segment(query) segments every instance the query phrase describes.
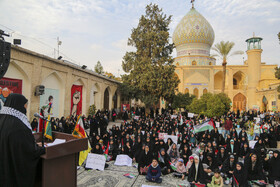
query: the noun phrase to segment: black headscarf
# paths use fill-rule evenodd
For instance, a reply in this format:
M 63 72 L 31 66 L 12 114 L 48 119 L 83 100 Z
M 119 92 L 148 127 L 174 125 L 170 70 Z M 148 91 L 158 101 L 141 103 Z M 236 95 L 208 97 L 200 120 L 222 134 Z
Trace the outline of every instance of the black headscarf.
M 13 108 L 23 113 L 24 114 L 26 114 L 26 108 L 23 106 L 29 101 L 25 98 L 26 97 L 20 94 L 12 93 L 7 97 L 7 98 L 4 104 L 4 106 L 8 107 Z
M 245 186 L 246 182 L 247 182 L 246 179 L 244 168 L 244 167 L 243 163 L 239 162 L 236 163 L 241 166 L 241 170 L 237 170 L 236 168 L 234 169 L 233 176 L 234 176 L 233 181 L 235 184 L 239 184 L 239 186 Z

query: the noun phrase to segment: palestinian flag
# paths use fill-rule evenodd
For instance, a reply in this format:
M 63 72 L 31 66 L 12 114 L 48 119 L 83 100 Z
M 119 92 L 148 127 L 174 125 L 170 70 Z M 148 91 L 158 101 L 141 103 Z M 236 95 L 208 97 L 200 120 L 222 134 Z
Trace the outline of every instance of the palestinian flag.
M 215 128 L 215 126 L 213 120 L 212 119 L 208 121 L 207 121 L 202 124 L 194 126 L 194 132 L 197 133 L 202 132 L 207 130 L 211 130 Z
M 77 122 L 74 130 L 73 131 L 72 135 L 75 137 L 80 138 L 85 138 L 86 136 L 86 134 L 84 128 L 83 121 L 81 117 L 82 116 L 78 116 Z
M 164 159 L 160 154 L 158 151 L 158 161 L 164 163 Z
M 105 155 L 105 159 L 107 160 L 109 148 L 109 142 L 108 140 L 108 144 L 106 149 L 104 153 Z
M 175 166 L 176 165 L 173 165 L 169 160 L 169 163 L 171 167 L 175 172 L 177 169 Z
M 80 115 L 77 120 L 77 122 L 74 130 L 72 134 L 74 137 L 81 138 L 87 138 L 87 136 L 84 129 L 83 121 Z M 91 150 L 91 147 L 89 141 L 88 142 L 88 149 L 80 152 L 79 157 L 79 165 L 81 166 L 86 159 L 88 154 Z
M 183 119 L 181 114 L 180 121 L 180 125 L 183 125 Z
M 194 186 L 197 187 L 205 187 L 205 184 L 201 184 L 195 183 Z
M 48 106 L 50 107 L 49 110 L 48 121 L 46 122 L 44 136 L 52 141 L 53 139 L 52 135 L 52 131 L 50 119 L 50 115 L 52 112 L 52 105 Z
M 130 178 L 132 178 L 137 177 L 135 175 L 128 173 L 123 175 L 123 176 Z
M 44 136 L 52 141 L 53 139 L 52 135 L 52 131 L 50 119 L 50 114 L 48 117 L 48 121 L 46 122 Z

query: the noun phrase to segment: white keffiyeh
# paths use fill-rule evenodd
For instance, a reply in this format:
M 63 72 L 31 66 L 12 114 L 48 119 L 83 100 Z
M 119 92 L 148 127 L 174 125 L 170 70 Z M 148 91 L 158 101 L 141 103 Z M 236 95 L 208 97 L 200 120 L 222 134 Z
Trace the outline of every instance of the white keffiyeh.
M 0 111 L 0 114 L 9 115 L 13 116 L 19 119 L 20 120 L 32 131 L 32 129 L 30 123 L 29 123 L 26 115 L 19 111 L 13 108 L 4 106 Z

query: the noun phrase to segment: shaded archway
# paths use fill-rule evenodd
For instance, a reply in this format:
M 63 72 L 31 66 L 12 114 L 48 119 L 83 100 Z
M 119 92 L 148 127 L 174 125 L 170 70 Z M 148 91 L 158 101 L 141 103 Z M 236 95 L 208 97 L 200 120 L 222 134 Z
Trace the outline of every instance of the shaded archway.
M 189 89 L 187 87 L 184 92 L 185 94 L 189 93 Z
M 64 109 L 64 103 L 65 89 L 65 85 L 57 72 L 52 72 L 44 79 L 43 80 L 41 84 L 45 86 L 45 92 L 44 94 L 40 96 L 40 109 L 46 105 L 49 104 L 49 99 L 50 97 L 53 98 L 52 101 L 52 116 L 50 117 L 59 117 L 63 115 Z
M 266 97 L 264 96 L 263 95 L 262 102 L 262 108 L 265 113 L 267 110 L 268 101 Z
M 204 89 L 203 90 L 203 94 L 207 94 L 207 92 L 208 92 L 206 88 Z
M 217 90 L 221 90 L 222 89 L 223 75 L 222 71 L 219 71 L 219 72 L 215 74 L 214 79 L 214 89 Z
M 16 79 L 21 80 L 22 82 L 21 89 L 21 93 L 19 94 L 23 94 L 30 102 L 31 100 L 31 95 L 35 93 L 31 92 L 31 79 L 28 77 L 31 76 L 27 69 L 23 69 L 20 65 L 17 64 L 17 62 L 11 60 L 8 69 L 3 78 Z M 38 112 L 38 109 L 32 109 L 35 107 L 30 107 L 33 105 L 29 104 L 28 105 L 27 112 L 27 116 L 29 116 L 29 114 L 32 114 L 32 117 L 35 112 Z M 2 89 L 6 88 L 2 86 Z M 3 101 L 2 106 L 3 106 L 4 102 Z M 4 98 L 2 96 L 2 99 L 0 99 L 1 100 Z M 2 101 L 0 101 L 1 103 Z
M 193 91 L 193 93 L 196 97 L 197 99 L 199 96 L 199 92 L 198 88 L 195 88 Z
M 236 72 L 233 76 L 233 89 L 243 89 L 243 87 L 245 83 L 245 74 L 243 72 L 240 71 Z
M 94 105 L 93 104 L 95 105 L 97 109 L 100 109 L 99 104 L 100 106 L 99 102 L 100 104 L 100 88 L 98 84 L 97 83 L 93 84 L 93 85 L 91 89 L 90 101 L 90 105 Z
M 236 113 L 237 110 L 244 111 L 246 110 L 246 98 L 243 94 L 239 93 L 238 94 L 234 96 L 233 101 L 233 109 Z
M 109 92 L 108 87 L 107 87 L 104 92 L 104 100 L 103 104 L 104 102 L 104 107 L 103 107 L 106 111 L 106 109 L 109 110 Z
M 113 102 L 114 106 L 113 106 L 115 110 L 117 108 L 118 100 L 118 95 L 117 91 L 116 91 L 113 97 Z
M 70 114 L 74 116 L 84 114 L 82 113 L 86 111 L 86 104 L 87 106 L 86 99 L 86 89 L 84 81 L 80 78 L 79 78 L 74 81 L 71 88 L 71 107 Z

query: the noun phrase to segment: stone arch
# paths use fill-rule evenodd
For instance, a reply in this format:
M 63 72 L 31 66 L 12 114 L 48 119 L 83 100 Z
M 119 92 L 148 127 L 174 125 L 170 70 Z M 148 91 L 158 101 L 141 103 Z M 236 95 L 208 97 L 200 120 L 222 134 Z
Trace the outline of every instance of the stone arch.
M 236 113 L 237 110 L 243 111 L 246 111 L 246 96 L 245 96 L 241 93 L 236 94 L 233 98 L 233 109 Z
M 221 71 L 217 72 L 214 76 L 214 89 L 217 90 L 221 90 L 222 88 L 223 77 L 223 73 L 224 72 Z
M 197 96 L 195 97 L 198 98 L 199 96 L 199 89 L 198 88 L 194 88 L 193 93 L 193 95 Z
M 113 96 L 112 100 L 113 104 L 113 108 L 116 109 L 118 108 L 118 90 L 116 90 L 114 95 Z
M 64 86 L 63 82 L 61 78 L 57 72 L 55 71 L 53 71 L 50 73 L 43 79 L 42 84 L 46 87 L 52 88 L 55 87 L 58 89 L 59 87 Z M 50 82 L 51 80 L 55 80 L 55 79 L 59 82 Z
M 268 107 L 268 101 L 265 95 L 264 97 L 263 95 L 262 100 L 262 109 L 263 111 L 267 111 Z
M 185 94 L 189 93 L 189 88 L 185 88 L 184 94 L 185 92 Z
M 48 100 L 49 96 L 52 96 L 53 98 L 53 109 L 52 113 L 54 117 L 58 117 L 63 116 L 64 110 L 64 103 L 65 89 L 65 85 L 63 81 L 57 72 L 53 71 L 44 78 L 41 84 L 45 86 L 45 94 L 40 96 L 40 108 L 49 102 Z
M 86 106 L 87 106 L 86 100 L 87 102 L 86 85 L 82 78 L 77 78 L 73 83 L 71 86 L 71 88 L 72 90 L 73 85 L 83 86 L 82 87 L 82 109 L 81 113 L 82 112 L 81 114 L 86 114 L 88 110 L 87 110 Z M 71 99 L 70 97 L 70 101 L 71 103 Z M 70 89 L 70 93 L 71 91 Z M 71 113 L 71 110 L 70 111 Z
M 104 91 L 104 96 L 103 109 L 108 110 L 110 109 L 110 93 L 111 91 L 109 85 Z
M 207 88 L 204 88 L 203 91 L 203 96 L 205 93 L 206 95 L 208 91 Z
M 10 61 L 10 63 L 7 71 L 4 76 L 4 78 L 8 78 L 22 80 L 22 93 L 29 101 L 30 103 L 31 99 L 31 95 L 34 94 L 32 89 L 31 88 L 31 83 L 29 75 L 25 70 L 14 61 Z M 29 112 L 30 112 L 31 105 L 29 103 L 27 110 L 27 116 L 29 116 Z
M 233 89 L 242 89 L 244 88 L 246 76 L 245 75 L 242 71 L 236 71 L 238 72 L 234 73 L 233 78 Z
M 90 105 L 93 105 L 94 104 L 97 110 L 100 109 L 101 109 L 100 104 L 101 96 L 100 87 L 98 83 L 94 83 L 92 86 L 90 93 Z
M 85 86 L 86 85 L 82 79 L 80 78 L 76 79 L 73 83 L 75 85 L 80 85 Z

